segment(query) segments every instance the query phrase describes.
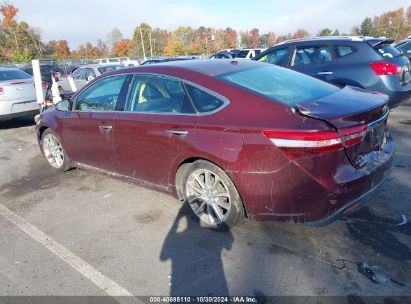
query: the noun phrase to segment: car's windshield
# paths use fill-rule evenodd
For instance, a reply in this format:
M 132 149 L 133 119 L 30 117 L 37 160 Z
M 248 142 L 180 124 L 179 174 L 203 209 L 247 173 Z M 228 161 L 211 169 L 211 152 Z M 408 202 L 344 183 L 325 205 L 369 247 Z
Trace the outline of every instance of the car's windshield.
M 340 88 L 322 81 L 288 69 L 278 67 L 271 65 L 224 74 L 217 76 L 218 78 L 251 91 L 269 98 L 273 100 L 281 102 L 294 107 L 307 101 L 318 99 L 337 92 Z
M 12 69 L 10 70 L 0 70 L 0 81 L 14 80 L 19 79 L 27 79 L 32 77 L 28 74 L 20 70 L 16 70 Z

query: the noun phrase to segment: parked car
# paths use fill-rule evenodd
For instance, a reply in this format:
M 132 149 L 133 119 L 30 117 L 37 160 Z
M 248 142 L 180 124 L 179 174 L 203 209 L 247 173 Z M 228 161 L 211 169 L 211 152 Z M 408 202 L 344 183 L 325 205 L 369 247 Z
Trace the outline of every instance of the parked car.
M 97 59 L 93 62 L 96 64 L 103 65 L 108 65 L 117 64 L 121 65 L 122 63 L 120 59 L 121 58 L 104 58 L 102 59 Z
M 0 68 L 0 121 L 3 121 L 15 118 L 29 116 L 34 116 L 39 113 L 39 107 L 37 103 L 33 78 L 25 72 L 15 68 Z
M 105 65 L 92 64 L 88 65 L 82 66 L 78 68 L 71 74 L 66 77 L 59 78 L 58 84 L 60 92 L 63 93 L 72 91 L 68 78 L 69 77 L 73 78 L 76 88 L 79 89 L 95 78 L 105 73 L 116 70 L 124 68 L 122 65 Z
M 401 41 L 396 44 L 392 45 L 397 49 L 410 60 L 411 60 L 411 39 L 409 38 L 406 39 Z
M 40 65 L 40 71 L 43 85 L 43 89 L 47 89 L 48 86 L 51 85 L 52 81 L 52 76 L 59 78 L 62 75 L 64 75 L 64 70 L 58 65 L 57 61 L 53 60 L 44 59 L 39 61 Z M 22 70 L 31 76 L 33 76 L 33 73 L 32 64 L 28 64 L 20 68 Z
M 232 51 L 220 51 L 210 56 L 209 59 L 232 59 L 237 57 L 238 52 Z
M 209 59 L 226 59 L 237 58 L 250 59 L 258 55 L 266 49 L 226 49 L 218 52 L 209 57 L 211 58 Z
M 138 66 L 139 64 L 139 62 L 137 58 L 135 57 L 120 57 L 121 64 L 126 67 Z
M 393 107 L 403 100 L 409 97 L 411 92 L 410 73 L 410 61 L 391 45 L 394 40 L 387 38 L 335 37 L 290 40 L 279 44 L 258 55 L 254 60 L 270 63 L 289 68 L 341 86 L 347 85 L 385 93 L 390 97 L 390 107 Z
M 388 178 L 394 161 L 394 141 L 387 129 L 388 96 L 376 92 L 371 93 L 359 88 L 341 88 L 297 72 L 272 65 L 248 60 L 190 60 L 151 65 L 116 71 L 98 77 L 68 100 L 61 102 L 54 108 L 41 114 L 36 122 L 36 133 L 41 150 L 52 167 L 62 172 L 74 166 L 99 171 L 171 194 L 186 202 L 204 225 L 219 229 L 231 227 L 245 216 L 269 220 L 282 220 L 302 223 L 323 224 L 355 209 Z

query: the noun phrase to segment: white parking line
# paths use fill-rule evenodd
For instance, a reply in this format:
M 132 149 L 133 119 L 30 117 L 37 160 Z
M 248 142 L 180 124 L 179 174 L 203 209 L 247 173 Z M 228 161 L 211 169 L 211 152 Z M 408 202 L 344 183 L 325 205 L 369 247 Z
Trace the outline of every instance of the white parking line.
M 9 221 L 14 224 L 57 256 L 72 267 L 78 272 L 87 278 L 104 291 L 111 297 L 134 296 L 131 293 L 116 283 L 89 264 L 80 258 L 63 246 L 48 236 L 24 219 L 13 212 L 4 205 L 0 203 L 0 215 L 7 219 Z M 122 302 L 131 303 L 130 298 L 120 299 L 117 301 Z

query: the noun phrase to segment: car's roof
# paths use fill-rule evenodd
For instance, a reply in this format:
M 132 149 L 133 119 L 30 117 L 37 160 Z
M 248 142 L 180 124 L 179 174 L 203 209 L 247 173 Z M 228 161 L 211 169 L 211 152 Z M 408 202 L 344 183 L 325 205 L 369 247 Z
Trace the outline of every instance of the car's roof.
M 345 42 L 349 41 L 358 42 L 371 42 L 378 41 L 391 40 L 390 38 L 382 37 L 377 38 L 373 37 L 363 36 L 319 36 L 321 37 L 303 38 L 287 40 L 282 42 L 276 45 L 292 43 L 305 42 L 319 42 L 317 41 L 326 42 L 331 42 L 340 41 Z
M 184 70 L 191 71 L 203 74 L 209 76 L 215 76 L 221 74 L 233 72 L 248 69 L 267 64 L 259 62 L 246 59 L 221 59 L 215 60 L 207 59 L 205 60 L 192 60 L 174 61 L 164 62 L 158 63 L 154 65 L 147 65 L 126 69 L 128 71 L 132 70 L 133 71 L 138 72 L 142 70 L 146 72 L 150 70 L 154 72 L 161 72 L 161 70 L 171 70 L 169 69 Z

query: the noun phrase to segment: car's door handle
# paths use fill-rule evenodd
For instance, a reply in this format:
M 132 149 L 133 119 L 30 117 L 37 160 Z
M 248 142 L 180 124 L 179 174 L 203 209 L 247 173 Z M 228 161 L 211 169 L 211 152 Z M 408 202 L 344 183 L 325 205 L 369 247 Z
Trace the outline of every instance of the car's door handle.
M 108 125 L 100 125 L 99 128 L 100 130 L 109 131 L 112 129 L 112 126 Z
M 334 73 L 331 71 L 325 71 L 321 72 L 318 72 L 318 75 L 331 75 Z
M 167 133 L 170 134 L 181 136 L 184 136 L 188 134 L 188 131 L 182 130 L 167 130 Z

